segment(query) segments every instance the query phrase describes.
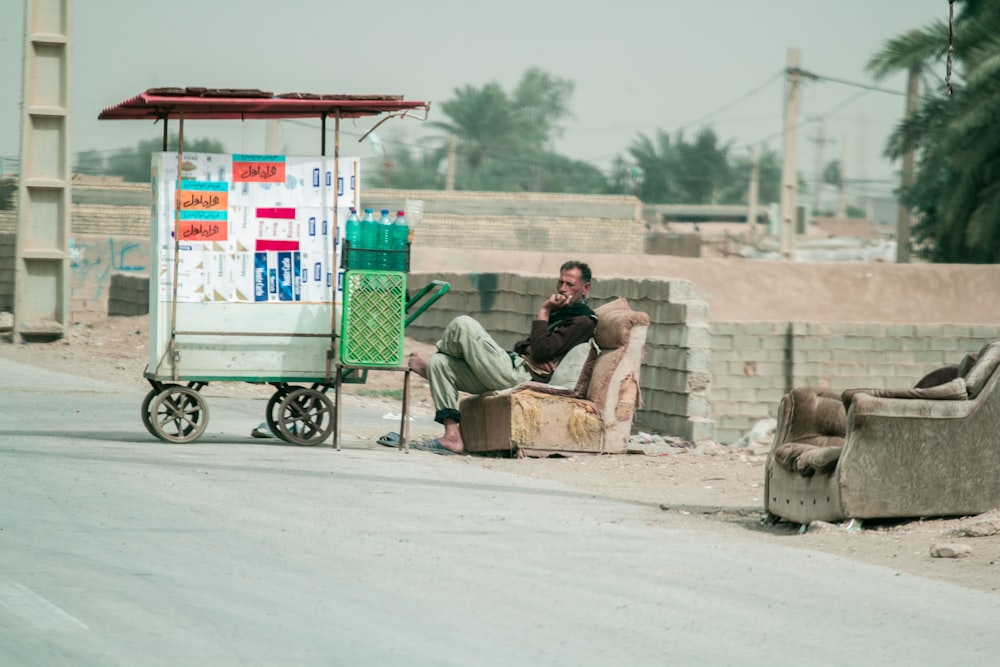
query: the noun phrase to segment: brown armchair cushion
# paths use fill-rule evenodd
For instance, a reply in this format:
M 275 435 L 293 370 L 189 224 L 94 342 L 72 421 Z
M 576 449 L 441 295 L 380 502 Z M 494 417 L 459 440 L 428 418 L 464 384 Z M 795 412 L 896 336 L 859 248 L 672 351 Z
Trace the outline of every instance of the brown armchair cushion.
M 846 433 L 846 411 L 837 393 L 806 387 L 800 387 L 792 391 L 792 407 L 790 427 L 786 441 L 819 443 L 818 437 L 838 437 L 842 439 Z
M 844 439 L 831 436 L 822 436 L 818 439 L 822 444 L 811 442 L 788 442 L 778 445 L 774 451 L 774 458 L 783 467 L 790 472 L 795 472 L 807 477 L 819 472 L 825 474 L 832 472 L 835 468 L 841 452 Z
M 934 370 L 929 373 L 919 380 L 913 387 L 919 389 L 937 386 L 943 384 L 960 377 L 959 368 L 958 364 L 951 364 Z
M 648 325 L 650 321 L 648 314 L 632 310 L 625 298 L 619 298 L 596 309 L 598 320 L 594 340 L 601 352 L 592 349 L 590 357 L 585 365 L 576 388 L 577 392 L 600 406 L 604 403 L 610 388 L 608 384 L 612 375 L 627 351 L 623 348 L 628 341 L 633 326 Z
M 599 307 L 595 312 L 599 318 L 595 334 L 595 341 L 602 351 L 619 348 L 627 342 L 629 334 L 633 326 L 640 325 L 648 325 L 650 321 L 648 314 L 631 310 L 626 299 L 620 298 Z
M 797 472 L 805 476 L 810 476 L 817 472 L 828 472 L 835 468 L 846 432 L 846 412 L 839 394 L 825 390 L 819 390 L 809 387 L 800 387 L 792 390 L 783 402 L 787 411 L 784 417 L 787 425 L 773 451 L 775 462 L 791 472 Z

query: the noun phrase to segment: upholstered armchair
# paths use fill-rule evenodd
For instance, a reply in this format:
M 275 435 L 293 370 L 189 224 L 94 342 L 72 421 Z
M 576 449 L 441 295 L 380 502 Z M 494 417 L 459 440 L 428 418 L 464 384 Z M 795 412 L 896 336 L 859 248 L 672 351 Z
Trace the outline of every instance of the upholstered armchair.
M 649 319 L 647 314 L 632 310 L 625 299 L 618 299 L 596 309 L 598 324 L 588 360 L 577 378 L 562 385 L 528 382 L 508 390 L 467 397 L 460 403 L 462 436 L 466 451 L 472 453 L 501 453 L 517 457 L 588 453 L 599 454 L 626 453 L 635 411 L 640 401 L 639 379 Z
M 980 513 L 1000 506 L 1000 379 L 1000 340 L 987 345 L 976 355 L 967 355 L 959 364 L 936 370 L 914 388 L 892 389 L 851 389 L 838 394 L 798 387 L 780 400 L 775 441 L 765 466 L 765 508 L 771 517 L 801 523 L 826 520 L 952 516 Z

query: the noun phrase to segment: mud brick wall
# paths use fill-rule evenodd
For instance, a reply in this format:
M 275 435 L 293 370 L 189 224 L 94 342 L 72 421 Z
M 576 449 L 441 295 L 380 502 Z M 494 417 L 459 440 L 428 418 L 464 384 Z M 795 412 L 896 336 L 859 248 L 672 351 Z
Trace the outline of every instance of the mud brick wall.
M 595 282 L 590 294 L 591 305 L 597 307 L 618 297 L 626 297 L 633 309 L 649 313 L 651 322 L 640 380 L 643 404 L 637 415 L 637 428 L 674 435 L 695 441 L 715 439 L 709 396 L 711 385 L 710 369 L 711 341 L 706 304 L 691 299 L 691 282 L 683 280 L 639 280 L 610 278 Z M 434 280 L 450 283 L 449 291 L 407 327 L 407 337 L 433 343 L 447 324 L 458 315 L 470 315 L 479 320 L 501 345 L 508 349 L 528 332 L 539 303 L 554 290 L 554 277 L 506 273 L 453 274 L 416 273 L 410 275 L 408 284 L 413 293 Z
M 776 416 L 778 402 L 783 394 L 796 386 L 810 386 L 838 391 L 859 387 L 888 388 L 911 387 L 928 372 L 945 365 L 958 363 L 965 354 L 977 351 L 989 341 L 1000 339 L 1000 326 L 867 324 L 855 323 L 717 323 L 711 325 L 712 354 L 711 361 L 712 384 L 711 407 L 716 423 L 716 440 L 730 444 L 749 430 L 759 420 Z
M 72 234 L 88 234 L 149 237 L 151 214 L 151 189 L 148 183 L 74 183 L 72 187 L 70 216 Z M 0 233 L 6 232 L 15 233 L 17 223 L 17 192 L 15 191 L 12 210 L 0 211 Z
M 362 189 L 361 208 L 398 210 L 405 208 L 407 198 L 424 201 L 422 218 L 414 229 L 415 237 L 421 245 L 440 248 L 499 249 L 519 251 L 558 249 L 571 253 L 601 253 L 640 254 L 644 252 L 646 233 L 640 201 L 633 197 L 535 193 L 448 192 L 442 191 Z

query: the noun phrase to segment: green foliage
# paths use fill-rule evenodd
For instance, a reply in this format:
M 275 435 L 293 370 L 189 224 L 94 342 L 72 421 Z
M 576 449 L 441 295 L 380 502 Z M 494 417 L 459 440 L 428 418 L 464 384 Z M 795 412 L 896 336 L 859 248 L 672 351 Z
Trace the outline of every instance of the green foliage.
M 13 198 L 18 186 L 16 180 L 12 178 L 4 178 L 0 180 L 0 210 L 11 210 L 13 207 Z
M 403 189 L 422 189 L 439 190 L 444 188 L 444 177 L 440 167 L 444 159 L 443 153 L 439 150 L 422 150 L 418 147 L 412 147 L 403 140 L 383 139 L 384 144 L 391 147 L 388 152 L 391 163 L 391 170 L 387 179 L 385 160 L 380 160 L 377 168 L 371 168 L 363 172 L 364 182 L 381 186 L 387 183 L 392 187 Z
M 361 397 L 390 398 L 388 399 L 402 400 L 403 396 L 403 389 L 357 389 L 356 394 Z
M 782 158 L 777 152 L 765 147 L 758 156 L 757 176 L 758 184 L 758 201 L 762 204 L 780 201 Z M 749 155 L 732 157 L 731 164 L 731 180 L 729 185 L 723 189 L 720 203 L 727 204 L 741 204 L 746 203 L 748 194 L 751 171 L 751 159 Z
M 568 104 L 575 85 L 570 81 L 552 76 L 537 68 L 530 68 L 509 96 L 498 83 L 492 82 L 478 89 L 468 85 L 455 91 L 455 97 L 443 103 L 441 108 L 449 120 L 433 122 L 432 126 L 444 131 L 442 147 L 433 153 L 433 159 L 446 158 L 448 138 L 453 135 L 457 139 L 455 188 L 464 190 L 576 192 L 602 191 L 606 185 L 602 174 L 592 166 L 570 160 L 551 151 L 551 141 L 561 133 L 561 123 L 570 116 Z
M 751 158 L 747 155 L 731 156 L 731 144 L 720 144 L 717 136 L 712 128 L 702 128 L 689 143 L 680 132 L 673 138 L 660 129 L 653 138 L 641 134 L 629 147 L 629 153 L 633 159 L 634 166 L 622 161 L 616 162 L 609 180 L 611 188 L 623 193 L 636 193 L 644 203 L 679 204 L 741 204 L 746 202 L 751 174 Z M 778 201 L 780 193 L 781 162 L 777 154 L 769 150 L 764 150 L 758 161 L 758 200 L 762 202 Z
M 163 152 L 162 141 L 154 139 L 140 141 L 134 148 L 121 149 L 116 151 L 106 159 L 103 174 L 122 177 L 126 182 L 148 182 L 150 178 L 151 157 L 154 152 Z M 226 153 L 223 143 L 210 139 L 185 140 L 184 150 L 189 152 Z M 169 137 L 167 151 L 177 151 L 177 135 Z
M 822 173 L 822 183 L 839 186 L 842 178 L 841 165 L 839 160 L 833 160 L 827 164 Z
M 900 193 L 901 201 L 915 209 L 917 221 L 912 230 L 916 253 L 932 261 L 954 263 L 1000 263 L 1000 123 L 1000 38 L 1000 7 L 997 3 L 961 0 L 954 33 L 962 37 L 955 42 L 953 77 L 954 94 L 949 96 L 942 86 L 923 95 L 917 111 L 899 124 L 890 137 L 885 153 L 891 158 L 899 158 L 912 149 L 918 158 L 913 185 Z M 942 21 L 889 41 L 869 62 L 869 69 L 878 76 L 913 67 L 945 69 L 942 60 L 947 51 L 948 25 Z
M 90 175 L 101 175 L 105 174 L 106 166 L 106 160 L 100 151 L 91 149 L 77 153 L 73 168 L 74 173 Z

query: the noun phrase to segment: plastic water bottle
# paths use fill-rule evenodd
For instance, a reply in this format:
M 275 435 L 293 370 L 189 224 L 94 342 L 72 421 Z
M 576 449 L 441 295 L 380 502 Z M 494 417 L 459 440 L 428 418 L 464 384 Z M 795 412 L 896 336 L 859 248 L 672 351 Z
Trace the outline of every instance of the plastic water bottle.
M 374 214 L 372 209 L 366 207 L 364 216 L 361 222 L 361 241 L 360 246 L 367 251 L 361 254 L 361 260 L 359 263 L 360 268 L 367 269 L 375 269 L 379 267 L 374 259 L 377 254 L 373 251 L 376 247 L 378 228 L 378 223 L 375 219 Z
M 409 226 L 403 210 L 398 210 L 393 222 L 392 233 L 392 250 L 397 251 L 392 255 L 393 259 L 393 270 L 398 271 L 405 272 L 407 268 L 407 244 L 409 236 Z
M 355 208 L 351 207 L 350 212 L 345 225 L 345 236 L 350 248 L 347 260 L 347 269 L 359 268 L 358 256 L 356 252 L 361 245 L 361 241 L 362 233 L 361 229 L 362 225 Z
M 380 218 L 378 222 L 377 242 L 378 254 L 378 266 L 372 268 L 377 268 L 383 270 L 391 270 L 393 261 L 391 253 L 384 251 L 389 251 L 393 249 L 392 221 L 389 215 L 389 209 L 382 209 Z

